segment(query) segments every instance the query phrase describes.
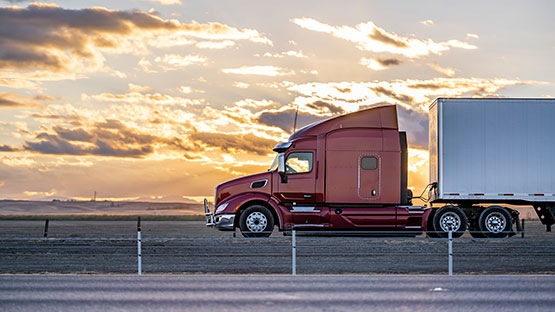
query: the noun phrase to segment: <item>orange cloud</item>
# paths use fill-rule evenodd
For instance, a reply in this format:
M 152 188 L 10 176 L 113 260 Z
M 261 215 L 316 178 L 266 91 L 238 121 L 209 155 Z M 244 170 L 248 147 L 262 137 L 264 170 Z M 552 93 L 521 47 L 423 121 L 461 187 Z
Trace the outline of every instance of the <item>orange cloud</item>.
M 32 3 L 25 8 L 14 6 L 0 8 L 0 73 L 0 83 L 23 86 L 21 83 L 7 81 L 15 79 L 36 80 L 54 80 L 83 78 L 81 74 L 113 70 L 105 66 L 105 53 L 112 54 L 130 53 L 135 54 L 145 54 L 149 52 L 149 47 L 170 47 L 195 43 L 190 38 L 219 41 L 212 45 L 205 43 L 199 43 L 200 47 L 214 47 L 222 42 L 228 47 L 233 40 L 247 40 L 271 45 L 272 41 L 253 29 L 240 29 L 219 23 L 201 24 L 195 21 L 187 24 L 174 20 L 167 20 L 150 13 L 136 10 L 132 11 L 112 10 L 100 7 L 80 9 L 64 9 L 54 4 Z M 201 63 L 205 61 L 202 57 L 188 60 L 170 55 L 166 61 L 163 57 L 160 61 L 181 66 L 188 61 Z M 119 72 L 114 73 L 121 76 Z
M 456 78 L 433 78 L 435 79 L 421 80 L 416 79 L 369 82 L 341 82 L 319 83 L 309 83 L 291 86 L 287 90 L 296 92 L 300 95 L 292 103 L 300 105 L 300 110 L 316 115 L 330 116 L 331 112 L 324 110 L 316 110 L 305 105 L 317 101 L 324 101 L 342 109 L 347 112 L 355 111 L 364 106 L 385 103 L 396 104 L 410 110 L 415 110 L 425 113 L 430 103 L 437 97 L 447 97 L 470 96 L 488 94 L 492 94 L 505 87 L 517 85 L 542 84 L 542 82 L 504 79 Z
M 374 52 L 384 52 L 401 55 L 411 58 L 417 58 L 431 54 L 439 54 L 452 48 L 472 49 L 476 49 L 477 47 L 468 43 L 456 40 L 450 40 L 442 42 L 435 42 L 429 38 L 424 40 L 401 36 L 387 31 L 379 27 L 372 22 L 360 23 L 354 27 L 346 26 L 333 26 L 323 23 L 311 18 L 304 17 L 292 19 L 291 21 L 304 29 L 331 34 L 332 36 L 353 42 L 362 50 Z
M 29 107 L 40 108 L 42 105 L 36 100 L 45 100 L 45 98 L 38 96 L 30 98 L 29 97 L 21 96 L 13 92 L 0 92 L 0 108 L 14 108 Z
M 375 70 L 377 71 L 386 69 L 390 67 L 398 65 L 402 63 L 403 62 L 399 60 L 394 58 L 375 58 L 371 59 L 365 58 L 360 59 L 360 64 L 369 68 L 370 69 Z

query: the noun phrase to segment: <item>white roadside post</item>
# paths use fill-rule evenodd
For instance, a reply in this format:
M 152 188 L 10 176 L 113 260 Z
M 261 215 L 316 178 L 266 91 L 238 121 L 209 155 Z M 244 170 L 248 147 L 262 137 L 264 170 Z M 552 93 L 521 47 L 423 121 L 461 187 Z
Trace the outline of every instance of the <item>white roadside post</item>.
M 453 252 L 452 245 L 453 241 L 452 230 L 450 226 L 448 234 L 448 272 L 449 276 L 452 276 L 453 274 Z
M 292 275 L 296 275 L 296 230 L 294 229 L 292 229 Z
M 137 244 L 138 250 L 137 248 L 138 262 L 138 274 L 139 276 L 142 275 L 142 264 L 141 245 L 141 222 L 140 217 L 138 217 L 137 230 Z

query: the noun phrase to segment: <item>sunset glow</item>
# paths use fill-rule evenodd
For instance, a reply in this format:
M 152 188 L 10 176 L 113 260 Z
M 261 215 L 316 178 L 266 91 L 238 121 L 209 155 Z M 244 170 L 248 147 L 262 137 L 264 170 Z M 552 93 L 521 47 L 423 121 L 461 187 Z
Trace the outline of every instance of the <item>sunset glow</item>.
M 452 3 L 438 1 L 425 6 L 409 1 L 391 3 L 364 1 L 299 2 L 146 0 L 138 1 L 52 1 L 46 2 L 0 1 L 0 184 L 1 199 L 90 199 L 96 190 L 99 199 L 198 202 L 204 197 L 213 198 L 215 185 L 226 180 L 266 170 L 275 154 L 271 148 L 290 137 L 298 111 L 297 129 L 316 121 L 383 103 L 397 104 L 400 129 L 407 132 L 409 144 L 409 186 L 417 196 L 428 182 L 428 107 L 436 97 L 555 97 L 553 22 L 553 3 L 504 1 Z M 508 9 L 503 19 L 491 21 L 500 4 Z

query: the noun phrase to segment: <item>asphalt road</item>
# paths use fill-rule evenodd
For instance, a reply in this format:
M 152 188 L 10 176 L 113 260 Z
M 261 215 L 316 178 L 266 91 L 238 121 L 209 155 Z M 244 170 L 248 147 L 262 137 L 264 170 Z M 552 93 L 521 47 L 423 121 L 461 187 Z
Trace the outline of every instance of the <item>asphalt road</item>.
M 0 310 L 7 311 L 225 311 L 430 311 L 553 311 L 555 307 L 555 276 L 325 276 L 247 276 L 144 276 L 140 277 L 124 276 L 39 276 L 35 275 L 17 276 L 5 275 L 0 277 Z
M 94 274 L 117 273 L 133 274 L 137 272 L 137 258 L 136 223 L 129 221 L 56 221 L 51 221 L 48 237 L 43 237 L 44 221 L 0 221 L 0 273 L 81 273 Z M 150 274 L 162 273 L 243 274 L 286 274 L 291 272 L 291 237 L 276 233 L 266 239 L 245 239 L 239 234 L 234 238 L 230 232 L 222 232 L 206 228 L 202 222 L 151 221 L 143 222 L 142 261 L 143 272 Z M 327 237 L 299 236 L 297 240 L 297 272 L 301 274 L 446 274 L 448 267 L 447 240 L 421 237 L 411 238 L 376 237 Z M 528 231 L 525 238 L 515 237 L 503 239 L 473 239 L 469 237 L 454 239 L 454 274 L 555 274 L 555 234 L 543 232 L 539 223 L 526 222 Z

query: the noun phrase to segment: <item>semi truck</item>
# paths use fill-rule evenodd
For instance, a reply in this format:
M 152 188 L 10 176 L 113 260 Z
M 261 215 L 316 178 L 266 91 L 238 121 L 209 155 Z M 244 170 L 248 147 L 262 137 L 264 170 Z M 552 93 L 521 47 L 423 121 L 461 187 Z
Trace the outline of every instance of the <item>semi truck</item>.
M 207 225 L 222 230 L 240 230 L 244 237 L 265 237 L 270 235 L 276 226 L 281 231 L 299 230 L 340 232 L 351 231 L 415 235 L 425 232 L 429 237 L 446 237 L 450 231 L 454 237 L 460 237 L 468 229 L 473 237 L 500 238 L 513 235 L 522 229 L 519 214 L 514 205 L 532 206 L 548 232 L 555 221 L 555 99 L 438 98 L 429 106 L 429 183 L 420 196 L 414 197 L 408 186 L 408 148 L 406 131 L 399 131 L 396 105 L 380 105 L 316 122 L 294 132 L 287 142 L 277 144 L 273 150 L 276 155 L 268 171 L 234 179 L 220 184 L 215 188 L 214 213 L 209 210 L 206 198 L 204 206 Z M 426 205 L 412 205 L 415 198 L 421 199 Z

